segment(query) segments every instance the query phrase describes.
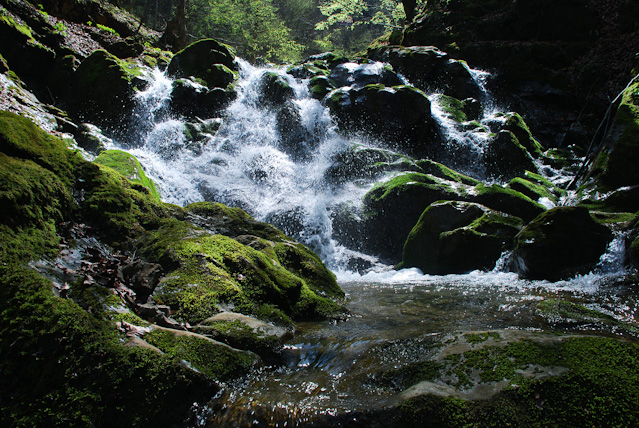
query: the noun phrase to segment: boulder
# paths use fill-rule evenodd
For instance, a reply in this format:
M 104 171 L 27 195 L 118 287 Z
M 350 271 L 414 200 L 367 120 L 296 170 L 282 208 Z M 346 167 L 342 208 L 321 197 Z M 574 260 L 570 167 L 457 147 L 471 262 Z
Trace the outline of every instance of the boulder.
M 472 98 L 478 99 L 481 94 L 481 89 L 474 80 L 468 68 L 464 62 L 452 59 L 448 54 L 432 46 L 387 46 L 368 50 L 368 57 L 375 60 L 387 62 L 391 64 L 395 70 L 403 75 L 415 86 L 427 92 L 439 92 L 459 99 Z
M 431 115 L 430 103 L 426 95 L 421 91 L 410 86 L 401 86 L 387 87 L 383 85 L 368 85 L 361 88 L 343 88 L 335 90 L 328 95 L 325 101 L 341 130 L 351 132 L 360 133 L 371 138 L 380 138 L 390 143 L 390 148 L 421 156 L 427 154 L 436 152 L 440 149 L 441 137 L 438 127 Z
M 142 166 L 134 156 L 126 152 L 118 150 L 107 150 L 100 153 L 94 162 L 111 168 L 130 181 L 139 185 L 143 190 L 151 195 L 159 202 L 161 198 L 160 195 L 153 181 L 147 177 Z
M 259 84 L 259 89 L 261 94 L 260 99 L 261 103 L 272 107 L 281 106 L 286 102 L 295 98 L 295 93 L 285 77 L 275 72 L 266 72 L 262 77 Z
M 612 238 L 612 234 L 608 228 L 596 222 L 585 207 L 558 207 L 541 214 L 519 232 L 515 238 L 515 256 L 516 268 L 523 277 L 533 279 L 545 279 L 553 281 L 572 277 L 577 274 L 584 274 L 590 272 L 595 266 L 604 252 Z
M 321 100 L 334 88 L 333 84 L 327 76 L 322 75 L 316 76 L 310 79 L 308 84 L 310 93 L 313 98 Z
M 131 112 L 135 107 L 134 95 L 136 91 L 144 88 L 146 82 L 140 78 L 142 74 L 138 69 L 127 64 L 104 50 L 97 50 L 84 60 L 74 73 L 66 103 L 69 111 L 81 121 L 89 122 L 98 126 L 108 133 L 120 138 L 126 138 L 124 130 L 131 117 Z
M 234 72 L 238 70 L 238 66 L 235 62 L 235 56 L 231 48 L 212 39 L 203 39 L 188 46 L 174 55 L 167 68 L 167 74 L 175 78 L 194 77 L 203 80 L 209 88 L 226 88 L 229 84 L 235 80 L 236 76 Z
M 110 143 L 111 139 L 103 135 L 101 130 L 97 127 L 88 123 L 82 123 L 78 128 L 75 134 L 75 139 L 79 147 L 80 147 L 92 154 L 97 155 L 106 149 L 104 144 Z
M 293 160 L 297 161 L 306 159 L 319 144 L 318 138 L 304 126 L 299 109 L 295 103 L 288 101 L 279 109 L 276 116 L 277 120 L 277 129 L 280 135 L 280 149 L 284 152 L 290 155 Z
M 528 151 L 519 142 L 516 136 L 511 131 L 500 131 L 489 143 L 484 153 L 484 161 L 486 169 L 486 173 L 489 178 L 506 181 L 518 176 L 524 175 L 525 171 L 537 172 L 537 167 Z
M 215 117 L 234 100 L 236 96 L 236 92 L 231 89 L 223 89 L 218 87 L 210 88 L 188 78 L 174 80 L 172 88 L 169 106 L 170 110 L 175 114 L 191 119 L 196 117 L 205 118 Z
M 403 81 L 399 77 L 392 69 L 389 65 L 377 62 L 359 64 L 355 63 L 345 63 L 338 65 L 332 69 L 329 78 L 333 85 L 337 88 L 347 86 L 360 88 L 372 84 L 381 84 L 387 86 L 395 86 L 402 85 Z
M 417 267 L 425 273 L 434 274 L 465 273 L 476 269 L 488 270 L 494 267 L 502 252 L 512 247 L 512 239 L 524 224 L 520 219 L 474 203 L 454 201 L 432 203 L 423 213 L 405 241 L 401 268 Z
M 401 259 L 402 249 L 405 241 L 413 227 L 426 207 L 439 200 L 468 200 L 472 187 L 459 182 L 439 178 L 429 174 L 415 173 L 408 173 L 396 177 L 386 182 L 377 185 L 365 195 L 363 202 L 362 215 L 366 232 L 364 236 L 362 246 L 367 253 L 377 255 L 383 262 L 398 263 Z

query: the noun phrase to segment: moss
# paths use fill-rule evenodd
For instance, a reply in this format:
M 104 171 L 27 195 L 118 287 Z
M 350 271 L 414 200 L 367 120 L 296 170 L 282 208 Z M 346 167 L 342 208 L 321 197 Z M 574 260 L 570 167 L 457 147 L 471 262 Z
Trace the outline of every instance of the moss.
M 532 200 L 537 201 L 542 198 L 546 198 L 555 204 L 558 200 L 558 197 L 552 193 L 548 188 L 542 185 L 525 179 L 520 177 L 516 177 L 508 183 L 508 187 L 521 193 L 527 196 Z
M 440 95 L 436 98 L 440 107 L 445 114 L 456 122 L 461 123 L 467 121 L 467 117 L 464 111 L 464 103 L 456 98 L 445 95 Z
M 373 375 L 371 383 L 376 386 L 397 391 L 404 390 L 411 386 L 423 381 L 433 381 L 440 378 L 443 365 L 435 361 L 422 361 L 395 368 Z
M 505 118 L 505 122 L 504 129 L 513 133 L 519 142 L 529 153 L 535 157 L 542 155 L 542 145 L 536 140 L 535 140 L 528 126 L 520 115 L 514 111 L 509 113 L 499 114 L 496 116 Z
M 591 325 L 598 329 L 611 329 L 616 332 L 623 331 L 635 333 L 639 331 L 637 327 L 621 322 L 612 316 L 593 309 L 588 308 L 582 305 L 565 300 L 553 299 L 546 299 L 536 304 L 537 312 L 551 323 L 555 325 L 570 325 L 574 326 L 581 325 Z
M 476 193 L 474 200 L 479 203 L 495 210 L 511 214 L 526 221 L 530 221 L 538 215 L 546 210 L 544 206 L 533 200 L 527 196 L 515 190 L 503 187 L 497 184 L 489 185 L 479 184 L 474 188 Z
M 140 184 L 148 189 L 151 195 L 159 201 L 161 200 L 160 194 L 157 190 L 155 185 L 152 180 L 147 177 L 140 163 L 134 156 L 122 151 L 116 150 L 108 150 L 101 153 L 94 161 L 94 162 L 111 168 L 132 182 Z
M 6 321 L 0 327 L 0 349 L 3 357 L 0 363 L 0 397 L 3 403 L 3 411 L 0 420 L 7 426 L 98 426 L 107 423 L 119 426 L 143 426 L 181 422 L 194 401 L 210 395 L 215 390 L 199 375 L 180 366 L 177 360 L 139 348 L 126 348 L 120 344 L 120 339 L 111 323 L 97 320 L 70 300 L 53 297 L 52 284 L 29 269 L 11 264 L 1 264 L 0 269 L 0 293 L 3 301 L 2 316 Z
M 280 338 L 274 335 L 267 335 L 260 331 L 256 330 L 239 320 L 232 321 L 215 321 L 206 324 L 202 332 L 216 340 L 227 344 L 235 348 L 254 352 L 262 357 L 271 357 L 278 351 L 281 346 L 281 342 Z
M 476 185 L 480 183 L 479 181 L 463 174 L 461 174 L 442 164 L 428 159 L 416 161 L 417 165 L 422 169 L 424 173 L 429 174 L 448 180 L 469 185 Z
M 500 335 L 495 332 L 486 332 L 484 333 L 468 333 L 464 335 L 465 340 L 469 343 L 477 344 L 482 343 L 486 341 L 491 338 L 498 340 L 500 339 Z
M 247 372 L 256 362 L 256 357 L 252 354 L 236 350 L 220 343 L 199 335 L 189 334 L 178 331 L 172 331 L 161 329 L 155 329 L 144 335 L 144 339 L 150 344 L 158 348 L 174 359 L 186 361 L 191 366 L 210 378 L 221 380 L 227 380 Z

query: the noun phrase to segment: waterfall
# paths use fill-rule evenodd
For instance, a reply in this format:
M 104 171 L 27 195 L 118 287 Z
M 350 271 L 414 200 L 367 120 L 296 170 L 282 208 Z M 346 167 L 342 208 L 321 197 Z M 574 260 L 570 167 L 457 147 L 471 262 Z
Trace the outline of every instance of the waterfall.
M 184 134 L 185 120 L 167 115 L 165 107 L 171 91 L 171 81 L 162 73 L 155 71 L 152 77 L 153 83 L 137 96 L 142 112 L 137 115 L 154 126 L 148 128 L 140 127 L 145 134 L 141 138 L 142 143 L 129 151 L 141 161 L 150 177 L 155 180 L 165 201 L 180 205 L 205 200 L 219 202 L 244 209 L 256 219 L 274 224 L 288 234 L 310 246 L 334 269 L 339 269 L 352 254 L 332 241 L 331 208 L 340 202 L 349 201 L 358 202 L 370 187 L 347 184 L 337 187 L 327 181 L 325 173 L 332 164 L 334 156 L 353 142 L 338 133 L 327 109 L 317 100 L 310 97 L 306 81 L 294 78 L 280 69 L 269 69 L 255 67 L 239 58 L 240 76 L 237 86 L 238 96 L 222 115 L 217 132 L 207 137 L 195 150 Z M 305 137 L 310 139 L 306 156 L 293 156 L 284 144 L 278 125 L 277 111 L 264 103 L 261 82 L 266 72 L 275 72 L 288 83 L 295 93 L 292 102 L 299 114 Z

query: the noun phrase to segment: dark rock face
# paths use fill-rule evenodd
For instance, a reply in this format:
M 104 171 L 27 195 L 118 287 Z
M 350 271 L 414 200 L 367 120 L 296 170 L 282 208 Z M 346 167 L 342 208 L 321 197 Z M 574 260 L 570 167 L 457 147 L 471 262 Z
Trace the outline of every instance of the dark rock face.
M 441 138 L 438 127 L 430 113 L 430 102 L 424 93 L 412 87 L 406 86 L 386 87 L 382 85 L 368 85 L 362 88 L 344 88 L 333 91 L 325 101 L 341 130 L 360 133 L 373 138 L 381 138 L 393 144 L 391 148 L 415 154 L 422 155 L 438 151 Z
M 417 267 L 425 273 L 435 274 L 464 273 L 478 269 L 492 269 L 502 252 L 511 246 L 512 239 L 522 226 L 521 220 L 503 213 L 495 211 L 474 203 L 451 201 L 432 203 L 424 212 L 406 240 L 401 267 Z
M 192 76 L 203 80 L 209 88 L 224 88 L 236 78 L 233 72 L 238 70 L 233 53 L 230 48 L 212 39 L 203 39 L 188 46 L 181 51 L 175 54 L 168 66 L 167 73 L 171 76 L 177 78 L 183 78 Z
M 399 77 L 389 66 L 378 63 L 367 63 L 363 64 L 345 63 L 336 66 L 331 71 L 329 78 L 336 88 L 347 86 L 362 87 L 372 84 L 381 84 L 387 86 L 397 86 L 403 84 L 402 80 Z
M 265 72 L 260 82 L 261 102 L 268 106 L 275 107 L 280 106 L 287 101 L 294 99 L 295 94 L 293 89 L 286 80 L 286 78 L 274 72 Z
M 525 1 L 493 0 L 488 2 L 452 1 L 439 0 L 430 2 L 404 32 L 402 44 L 408 46 L 435 45 L 475 67 L 498 71 L 502 96 L 508 98 L 514 110 L 525 112 L 535 134 L 547 144 L 562 144 L 562 134 L 577 121 L 593 133 L 610 101 L 626 84 L 634 53 L 639 51 L 638 22 L 627 17 L 639 14 L 639 4 L 631 0 L 603 3 L 586 0 L 567 0 L 560 3 L 550 0 L 531 0 Z
M 587 209 L 582 207 L 559 207 L 550 210 L 540 215 L 524 228 L 515 238 L 515 256 L 520 274 L 527 278 L 555 280 L 568 278 L 574 275 L 590 272 L 606 249 L 607 245 L 613 237 L 609 229 L 595 222 L 590 215 Z
M 489 144 L 485 153 L 484 158 L 488 177 L 505 181 L 524 174 L 527 171 L 535 172 L 537 168 L 532 158 L 528 152 L 519 142 L 513 133 L 509 131 L 500 131 L 493 140 Z

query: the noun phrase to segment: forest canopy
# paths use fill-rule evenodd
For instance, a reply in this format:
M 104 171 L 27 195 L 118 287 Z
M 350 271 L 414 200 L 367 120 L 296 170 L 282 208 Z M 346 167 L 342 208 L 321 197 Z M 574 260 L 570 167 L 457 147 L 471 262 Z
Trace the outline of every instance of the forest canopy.
M 168 22 L 173 18 L 180 3 L 184 2 L 186 23 L 187 43 L 202 38 L 211 37 L 234 47 L 239 55 L 251 61 L 261 60 L 278 63 L 293 62 L 313 54 L 326 51 L 333 51 L 339 54 L 350 54 L 363 50 L 374 40 L 403 25 L 406 19 L 405 10 L 414 10 L 416 0 L 213 0 L 120 0 L 118 4 L 140 17 L 145 24 L 159 31 L 164 31 Z

